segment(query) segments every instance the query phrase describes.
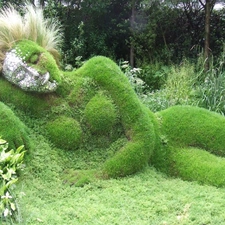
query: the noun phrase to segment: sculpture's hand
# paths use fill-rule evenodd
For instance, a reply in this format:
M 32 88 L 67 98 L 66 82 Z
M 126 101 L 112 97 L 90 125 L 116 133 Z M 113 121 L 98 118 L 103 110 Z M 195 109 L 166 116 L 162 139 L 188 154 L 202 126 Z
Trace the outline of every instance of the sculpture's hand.
M 14 149 L 22 145 L 24 145 L 25 149 L 28 149 L 30 146 L 30 142 L 28 134 L 28 129 L 16 116 L 12 111 L 11 109 L 1 102 L 0 103 L 0 137 L 7 141 L 9 144 L 9 148 L 13 148 Z

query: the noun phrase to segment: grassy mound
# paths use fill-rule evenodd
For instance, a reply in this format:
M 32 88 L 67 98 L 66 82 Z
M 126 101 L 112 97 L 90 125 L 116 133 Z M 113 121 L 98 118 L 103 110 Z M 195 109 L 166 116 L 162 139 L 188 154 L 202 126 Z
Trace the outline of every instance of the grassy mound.
M 97 175 L 92 171 L 82 173 L 86 177 L 92 176 L 115 177 L 130 175 L 143 169 L 149 162 L 162 171 L 174 176 L 178 176 L 188 180 L 195 180 L 218 186 L 224 186 L 223 176 L 218 180 L 214 174 L 221 174 L 223 170 L 223 162 L 222 158 L 218 167 L 217 158 L 209 153 L 224 156 L 225 148 L 225 121 L 224 117 L 200 108 L 187 106 L 176 106 L 154 114 L 147 109 L 140 101 L 125 76 L 113 61 L 105 57 L 98 56 L 89 60 L 78 70 L 71 72 L 64 73 L 59 89 L 56 93 L 41 95 L 21 91 L 3 79 L 0 79 L 0 100 L 12 104 L 22 111 L 31 115 L 32 127 L 36 128 L 40 126 L 39 133 L 46 136 L 55 146 L 61 149 L 75 149 L 79 152 L 84 151 L 90 152 L 95 151 L 105 151 L 104 159 L 99 168 L 95 168 Z M 73 171 L 68 174 L 69 179 L 73 180 L 70 175 L 75 173 L 78 179 L 83 179 L 81 175 Z M 13 142 L 14 135 L 2 137 Z M 215 172 L 207 173 L 207 168 Z M 35 56 L 28 58 L 35 61 Z M 203 161 L 208 156 L 210 161 Z M 3 103 L 0 108 L 5 109 Z M 121 139 L 125 140 L 119 145 Z M 79 167 L 80 170 L 88 169 Z M 185 168 L 189 165 L 190 170 Z M 207 150 L 205 153 L 202 149 Z
M 174 148 L 171 152 L 171 162 L 173 162 L 173 166 L 170 169 L 170 174 L 175 176 L 180 177 L 185 180 L 193 181 L 197 181 L 201 184 L 205 184 L 212 185 L 219 187 L 225 187 L 225 158 L 218 157 L 209 153 L 204 150 L 193 148 L 186 148 L 178 149 Z

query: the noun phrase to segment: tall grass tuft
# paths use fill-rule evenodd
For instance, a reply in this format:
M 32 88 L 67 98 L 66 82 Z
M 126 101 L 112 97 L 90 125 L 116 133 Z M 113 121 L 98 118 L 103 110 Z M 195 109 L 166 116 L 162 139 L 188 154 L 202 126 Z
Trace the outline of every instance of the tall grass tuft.
M 19 40 L 23 39 L 23 19 L 19 13 L 11 6 L 10 7 L 1 9 L 0 14 L 0 60 L 2 61 L 4 60 L 5 52 L 12 47 L 15 42 Z
M 57 22 L 53 22 L 53 20 L 44 18 L 43 14 L 43 10 L 39 8 L 35 8 L 31 5 L 28 5 L 25 7 L 26 13 L 24 17 L 24 32 L 25 38 L 35 42 L 47 50 L 52 53 L 53 52 L 54 53 L 55 51 L 61 43 L 62 37 L 61 32 L 61 28 Z
M 213 111 L 217 112 L 224 115 L 225 113 L 225 80 L 224 51 L 223 52 L 221 56 L 218 60 L 217 64 L 211 66 L 209 70 L 206 73 L 205 77 L 204 82 L 201 83 L 198 90 L 200 98 L 198 104 L 200 106 L 210 110 Z
M 142 100 L 144 104 L 148 106 L 154 112 L 158 111 L 163 110 L 171 106 L 178 105 L 192 105 L 194 100 L 192 97 L 193 92 L 198 76 L 196 77 L 195 66 L 186 60 L 184 60 L 182 64 L 178 65 L 172 65 L 169 70 L 167 79 L 164 86 L 159 90 L 152 92 L 147 93 Z
M 35 42 L 48 51 L 57 59 L 59 56 L 57 49 L 58 49 L 61 43 L 62 37 L 61 32 L 61 28 L 58 23 L 54 21 L 49 19 L 45 19 L 43 15 L 43 10 L 39 8 L 34 8 L 34 6 L 30 4 L 27 4 L 24 9 L 24 17 L 11 5 L 5 7 L 0 10 L 0 60 L 2 65 L 5 55 L 6 51 L 12 48 L 15 43 L 21 40 L 27 39 Z

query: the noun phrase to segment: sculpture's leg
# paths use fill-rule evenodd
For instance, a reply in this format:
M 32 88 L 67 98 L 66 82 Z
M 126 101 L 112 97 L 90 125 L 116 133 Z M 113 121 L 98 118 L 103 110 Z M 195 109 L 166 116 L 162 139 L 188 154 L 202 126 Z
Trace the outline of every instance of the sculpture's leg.
M 217 155 L 225 156 L 225 117 L 216 113 L 207 110 L 202 108 L 189 106 L 175 106 L 160 112 L 156 114 L 160 118 L 161 128 L 161 133 L 166 136 L 170 145 L 181 147 L 191 146 L 194 147 L 198 147 L 206 150 Z
M 204 184 L 208 184 L 218 186 L 225 186 L 225 159 L 213 154 L 221 155 L 225 156 L 225 118 L 222 116 L 204 109 L 188 106 L 175 106 L 161 112 L 157 113 L 161 126 L 161 131 L 164 145 L 154 153 L 152 160 L 152 164 L 158 169 L 170 175 L 182 178 L 186 180 L 197 181 Z
M 24 145 L 27 150 L 30 146 L 30 142 L 28 134 L 28 129 L 15 115 L 12 111 L 11 109 L 1 102 L 0 103 L 0 137 L 6 140 L 9 144 L 9 148 L 16 148 L 22 145 Z
M 220 187 L 225 186 L 225 158 L 219 157 L 212 154 L 204 150 L 197 148 L 193 148 L 189 147 L 185 148 L 181 148 L 170 146 L 164 146 L 160 154 L 154 154 L 152 163 L 155 168 L 171 176 L 178 177 L 188 181 L 196 181 L 201 184 L 205 184 Z
M 175 147 L 171 153 L 171 160 L 173 163 L 173 167 L 171 167 L 170 175 L 178 176 L 184 179 L 184 180 L 197 181 L 202 184 L 206 184 L 210 185 L 219 186 L 217 187 L 225 186 L 225 158 L 219 157 L 212 154 L 204 150 L 195 148 L 187 148 L 177 149 Z

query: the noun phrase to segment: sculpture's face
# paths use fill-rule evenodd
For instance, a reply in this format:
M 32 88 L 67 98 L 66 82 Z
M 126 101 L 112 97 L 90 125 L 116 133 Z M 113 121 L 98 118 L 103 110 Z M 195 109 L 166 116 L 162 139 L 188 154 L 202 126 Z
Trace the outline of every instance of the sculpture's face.
M 52 92 L 56 90 L 59 82 L 60 78 L 59 70 L 53 57 L 45 50 L 39 46 L 35 43 L 30 41 L 20 41 L 13 49 L 6 53 L 6 56 L 3 65 L 3 76 L 9 81 L 14 84 L 18 86 L 22 89 L 26 91 L 45 92 Z

